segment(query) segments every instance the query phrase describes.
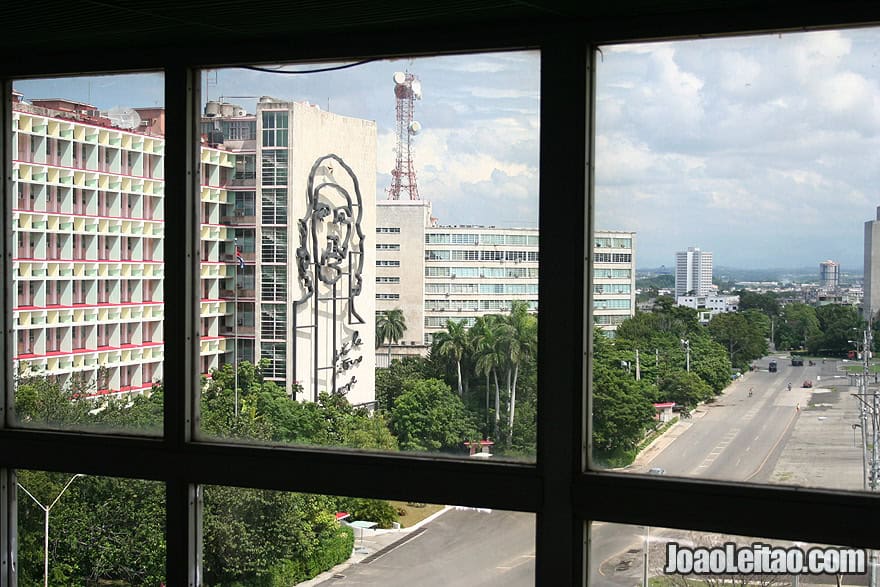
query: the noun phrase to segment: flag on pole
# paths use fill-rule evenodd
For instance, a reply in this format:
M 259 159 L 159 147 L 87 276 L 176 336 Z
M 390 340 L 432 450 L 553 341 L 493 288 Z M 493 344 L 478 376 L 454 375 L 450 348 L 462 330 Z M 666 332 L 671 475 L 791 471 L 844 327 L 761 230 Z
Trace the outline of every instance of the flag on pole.
M 238 263 L 240 269 L 244 269 L 245 267 L 245 262 L 240 250 L 240 248 L 236 247 L 236 260 Z

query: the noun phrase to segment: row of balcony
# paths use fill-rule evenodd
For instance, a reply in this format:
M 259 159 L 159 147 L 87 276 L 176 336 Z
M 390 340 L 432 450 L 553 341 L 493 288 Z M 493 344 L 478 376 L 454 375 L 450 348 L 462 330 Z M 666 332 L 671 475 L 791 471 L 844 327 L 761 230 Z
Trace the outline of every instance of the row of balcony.
M 126 278 L 159 279 L 164 277 L 164 267 L 161 263 L 144 261 L 132 262 L 122 262 L 115 260 L 16 260 L 13 264 L 13 279 L 36 279 L 62 277 L 71 278 Z
M 46 212 L 28 212 L 17 210 L 13 212 L 13 220 L 16 231 L 35 232 L 49 232 L 99 234 L 111 236 L 140 236 L 150 238 L 164 238 L 164 223 L 160 221 L 84 216 L 72 216 L 60 213 Z
M 164 138 L 147 136 L 116 128 L 100 127 L 81 123 L 77 121 L 50 117 L 50 110 L 28 104 L 15 104 L 13 115 L 13 130 L 30 134 L 71 140 L 153 154 L 164 154 Z
M 70 354 L 62 354 L 49 356 L 13 358 L 19 365 L 26 364 L 30 371 L 48 375 L 67 373 L 77 371 L 95 369 L 100 366 L 110 368 L 162 361 L 164 357 L 164 347 L 160 344 L 150 346 L 119 349 L 91 349 L 86 351 L 78 350 Z
M 147 305 L 102 306 L 86 306 L 81 308 L 35 309 L 21 309 L 13 311 L 15 328 L 24 328 L 103 323 L 142 322 L 163 320 L 164 310 L 162 304 L 151 304 Z
M 109 172 L 91 171 L 52 166 L 48 164 L 35 162 L 30 163 L 20 162 L 13 162 L 13 181 L 22 181 L 99 190 L 103 191 L 118 192 L 156 196 L 164 196 L 164 181 L 160 179 L 151 179 L 134 176 L 125 176 Z

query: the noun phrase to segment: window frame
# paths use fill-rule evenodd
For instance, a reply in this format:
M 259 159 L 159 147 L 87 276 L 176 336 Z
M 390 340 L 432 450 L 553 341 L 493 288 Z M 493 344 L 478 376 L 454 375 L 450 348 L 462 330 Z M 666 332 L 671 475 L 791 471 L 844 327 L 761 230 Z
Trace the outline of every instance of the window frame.
M 422 28 L 404 37 L 378 31 L 339 36 L 330 44 L 323 35 L 302 35 L 294 45 L 285 39 L 142 52 L 135 49 L 110 52 L 72 51 L 64 56 L 16 55 L 0 65 L 3 91 L 0 124 L 5 185 L 3 224 L 4 336 L 0 338 L 0 354 L 9 356 L 13 347 L 11 261 L 12 250 L 11 80 L 26 77 L 157 69 L 165 73 L 166 143 L 166 202 L 181 202 L 174 214 L 165 214 L 166 252 L 165 279 L 181 286 L 165 289 L 165 430 L 162 438 L 31 430 L 13 428 L 11 360 L 0 365 L 7 387 L 0 400 L 0 515 L 0 586 L 15 585 L 9 557 L 15 529 L 15 467 L 157 480 L 166 483 L 167 584 L 198 584 L 200 486 L 211 484 L 444 503 L 536 513 L 536 584 L 552 585 L 584 584 L 589 573 L 586 521 L 596 520 L 819 542 L 880 547 L 880 500 L 872 494 L 688 479 L 650 478 L 588 469 L 590 361 L 585 360 L 592 340 L 591 301 L 593 213 L 594 85 L 596 49 L 601 44 L 693 35 L 838 25 L 880 20 L 877 7 L 845 10 L 835 5 L 799 7 L 789 4 L 751 12 L 718 9 L 697 15 L 514 23 L 491 27 Z M 198 165 L 199 127 L 198 70 L 233 63 L 328 60 L 522 49 L 541 50 L 540 221 L 542 259 L 539 284 L 541 304 L 555 308 L 540 319 L 538 379 L 541 389 L 556 391 L 538 395 L 538 456 L 535 464 L 463 461 L 404 454 L 365 454 L 354 451 L 293 447 L 284 449 L 194 441 L 199 416 L 192 400 L 198 387 Z M 358 477 L 357 488 L 347 480 Z

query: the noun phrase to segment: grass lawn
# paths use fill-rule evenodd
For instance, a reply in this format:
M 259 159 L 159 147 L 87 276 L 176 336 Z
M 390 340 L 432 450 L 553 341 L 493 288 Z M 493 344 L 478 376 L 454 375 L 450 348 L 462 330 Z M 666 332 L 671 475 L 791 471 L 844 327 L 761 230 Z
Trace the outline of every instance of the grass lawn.
M 390 501 L 391 505 L 400 512 L 406 512 L 399 516 L 399 521 L 402 527 L 408 527 L 412 526 L 444 508 L 446 506 L 430 504 L 418 504 L 424 507 L 415 507 L 412 502 Z
M 863 372 L 863 365 L 859 364 L 850 364 L 845 367 L 846 371 L 853 373 L 859 373 Z M 874 363 L 870 365 L 869 370 L 870 373 L 880 373 L 880 363 Z

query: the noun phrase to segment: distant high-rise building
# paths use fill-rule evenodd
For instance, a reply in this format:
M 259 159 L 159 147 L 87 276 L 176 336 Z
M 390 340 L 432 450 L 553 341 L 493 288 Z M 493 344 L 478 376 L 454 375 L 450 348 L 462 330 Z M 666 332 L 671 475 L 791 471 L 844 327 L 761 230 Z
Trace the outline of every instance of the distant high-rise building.
M 870 220 L 865 223 L 864 242 L 864 289 L 863 306 L 864 318 L 869 319 L 874 317 L 880 308 L 880 207 L 877 207 L 877 220 Z
M 827 261 L 821 262 L 819 266 L 819 283 L 820 287 L 831 288 L 839 288 L 840 272 L 839 263 L 828 259 Z
M 690 247 L 685 251 L 676 252 L 675 291 L 676 298 L 688 295 L 699 296 L 705 296 L 709 294 L 712 286 L 713 264 L 713 254 L 694 247 Z

